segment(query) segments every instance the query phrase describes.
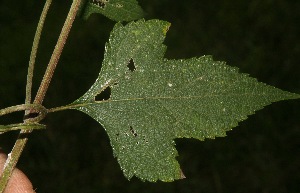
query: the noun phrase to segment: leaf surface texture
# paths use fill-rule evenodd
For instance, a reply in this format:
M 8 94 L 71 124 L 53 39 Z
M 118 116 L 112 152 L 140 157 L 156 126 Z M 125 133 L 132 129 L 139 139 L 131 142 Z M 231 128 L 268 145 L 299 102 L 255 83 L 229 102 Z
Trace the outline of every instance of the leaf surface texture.
M 230 130 L 256 111 L 276 101 L 299 98 L 299 95 L 283 91 L 274 87 L 261 83 L 245 74 L 239 73 L 237 68 L 228 66 L 223 62 L 213 60 L 211 56 L 205 56 L 181 60 L 168 60 L 163 58 L 167 47 L 163 43 L 166 33 L 170 25 L 168 22 L 157 20 L 144 21 L 140 20 L 126 25 L 116 24 L 106 45 L 106 51 L 101 71 L 98 78 L 91 88 L 80 98 L 71 104 L 73 108 L 84 112 L 100 123 L 105 129 L 108 134 L 114 154 L 118 161 L 126 177 L 130 179 L 134 176 L 150 181 L 171 181 L 184 177 L 176 158 L 178 154 L 175 148 L 174 138 L 195 138 L 201 140 L 208 138 L 222 137 L 226 136 L 226 131 Z M 108 96 L 97 98 L 101 94 L 105 94 Z
M 115 21 L 130 21 L 139 19 L 143 17 L 143 11 L 136 0 L 87 0 L 82 4 L 80 14 L 84 19 L 88 19 L 91 14 L 95 13 L 99 13 Z

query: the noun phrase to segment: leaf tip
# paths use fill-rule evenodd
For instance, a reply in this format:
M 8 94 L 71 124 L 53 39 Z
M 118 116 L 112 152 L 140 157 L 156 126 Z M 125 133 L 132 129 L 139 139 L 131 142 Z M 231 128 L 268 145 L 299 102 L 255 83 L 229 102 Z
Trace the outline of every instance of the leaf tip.
M 163 29 L 163 33 L 165 37 L 171 25 L 171 23 L 167 22 Z
M 186 177 L 181 169 L 180 170 L 180 179 L 185 179 Z

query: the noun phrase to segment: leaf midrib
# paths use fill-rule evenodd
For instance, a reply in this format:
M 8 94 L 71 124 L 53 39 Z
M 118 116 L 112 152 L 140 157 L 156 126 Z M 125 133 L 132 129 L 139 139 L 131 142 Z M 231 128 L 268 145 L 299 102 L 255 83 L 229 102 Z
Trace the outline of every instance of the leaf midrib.
M 165 99 L 172 100 L 179 100 L 186 99 L 188 100 L 193 99 L 197 99 L 209 97 L 219 97 L 238 96 L 259 96 L 268 95 L 270 94 L 262 93 L 261 94 L 255 93 L 256 94 L 251 93 L 237 94 L 231 93 L 229 94 L 222 94 L 214 95 L 188 96 L 183 96 L 173 97 L 169 96 L 163 97 L 143 97 L 135 98 L 117 99 L 111 99 L 100 101 L 96 101 L 84 103 L 73 103 L 69 105 L 65 106 L 64 110 L 65 109 L 69 109 L 83 107 L 91 105 L 107 103 L 120 102 L 134 101 L 145 100 L 161 100 Z

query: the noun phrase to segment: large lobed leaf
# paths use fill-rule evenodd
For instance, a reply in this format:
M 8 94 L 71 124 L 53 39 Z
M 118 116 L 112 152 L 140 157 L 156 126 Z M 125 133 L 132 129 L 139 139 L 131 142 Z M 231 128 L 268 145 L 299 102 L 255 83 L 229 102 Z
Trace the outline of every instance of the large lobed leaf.
M 227 66 L 224 62 L 214 61 L 211 56 L 206 56 L 184 60 L 168 60 L 163 58 L 166 48 L 162 43 L 170 24 L 164 21 L 154 20 L 146 21 L 142 20 L 137 22 L 132 22 L 125 26 L 118 24 L 114 27 L 107 45 L 104 59 L 99 77 L 89 91 L 72 104 L 73 108 L 84 112 L 99 122 L 108 133 L 114 154 L 127 178 L 136 176 L 144 180 L 154 181 L 158 180 L 167 181 L 184 178 L 184 176 L 176 159 L 177 153 L 174 142 L 174 138 L 195 138 L 200 140 L 225 136 L 227 131 L 236 126 L 249 115 L 269 104 L 282 100 L 299 98 L 299 96 L 261 83 L 245 74 L 238 73 L 238 68 Z M 104 100 L 95 100 L 106 91 L 110 95 Z
M 139 19 L 143 17 L 143 11 L 136 0 L 86 0 L 82 3 L 79 14 L 85 19 L 88 19 L 89 16 L 94 13 L 99 13 L 115 21 L 130 21 Z

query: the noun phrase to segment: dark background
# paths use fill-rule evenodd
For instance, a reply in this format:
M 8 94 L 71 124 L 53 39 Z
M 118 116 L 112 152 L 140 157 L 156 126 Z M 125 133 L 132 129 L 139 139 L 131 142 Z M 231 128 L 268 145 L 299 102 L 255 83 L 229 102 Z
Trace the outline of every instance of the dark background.
M 143 182 L 135 178 L 129 181 L 123 175 L 116 160 L 113 156 L 107 135 L 98 123 L 82 113 L 75 111 L 66 111 L 49 115 L 43 122 L 47 124 L 47 130 L 37 131 L 32 134 L 18 165 L 30 178 L 37 192 L 50 193 L 78 192 L 82 193 L 105 192 L 130 192 L 227 193 L 261 193 L 300 193 L 300 110 L 300 100 L 294 100 L 273 104 L 258 112 L 229 132 L 227 137 L 202 142 L 192 139 L 176 139 L 179 155 L 178 159 L 187 178 L 173 183 L 155 183 Z M 147 19 L 158 18 L 172 23 L 165 42 L 168 47 L 166 58 L 185 58 L 210 54 L 217 60 L 224 60 L 230 65 L 239 67 L 241 72 L 249 73 L 258 80 L 291 92 L 300 93 L 300 69 L 299 65 L 300 47 L 300 0 L 250 0 L 246 1 L 226 0 L 205 1 L 201 0 L 172 1 L 168 0 L 141 0 L 140 4 L 145 11 Z M 44 104 L 48 108 L 68 104 L 82 95 L 91 85 L 98 75 L 103 57 L 104 47 L 114 23 L 101 15 L 93 15 L 88 21 L 76 20 L 48 92 Z M 44 2 L 27 0 L 20 1 L 0 0 L 0 108 L 24 103 L 27 67 L 34 33 Z M 35 75 L 34 94 L 37 89 L 67 13 L 72 1 L 53 1 L 44 30 L 38 55 Z M 6 153 L 9 153 L 17 136 L 17 131 L 0 135 L 0 145 Z M 20 122 L 22 118 L 22 112 L 0 118 L 0 124 Z

